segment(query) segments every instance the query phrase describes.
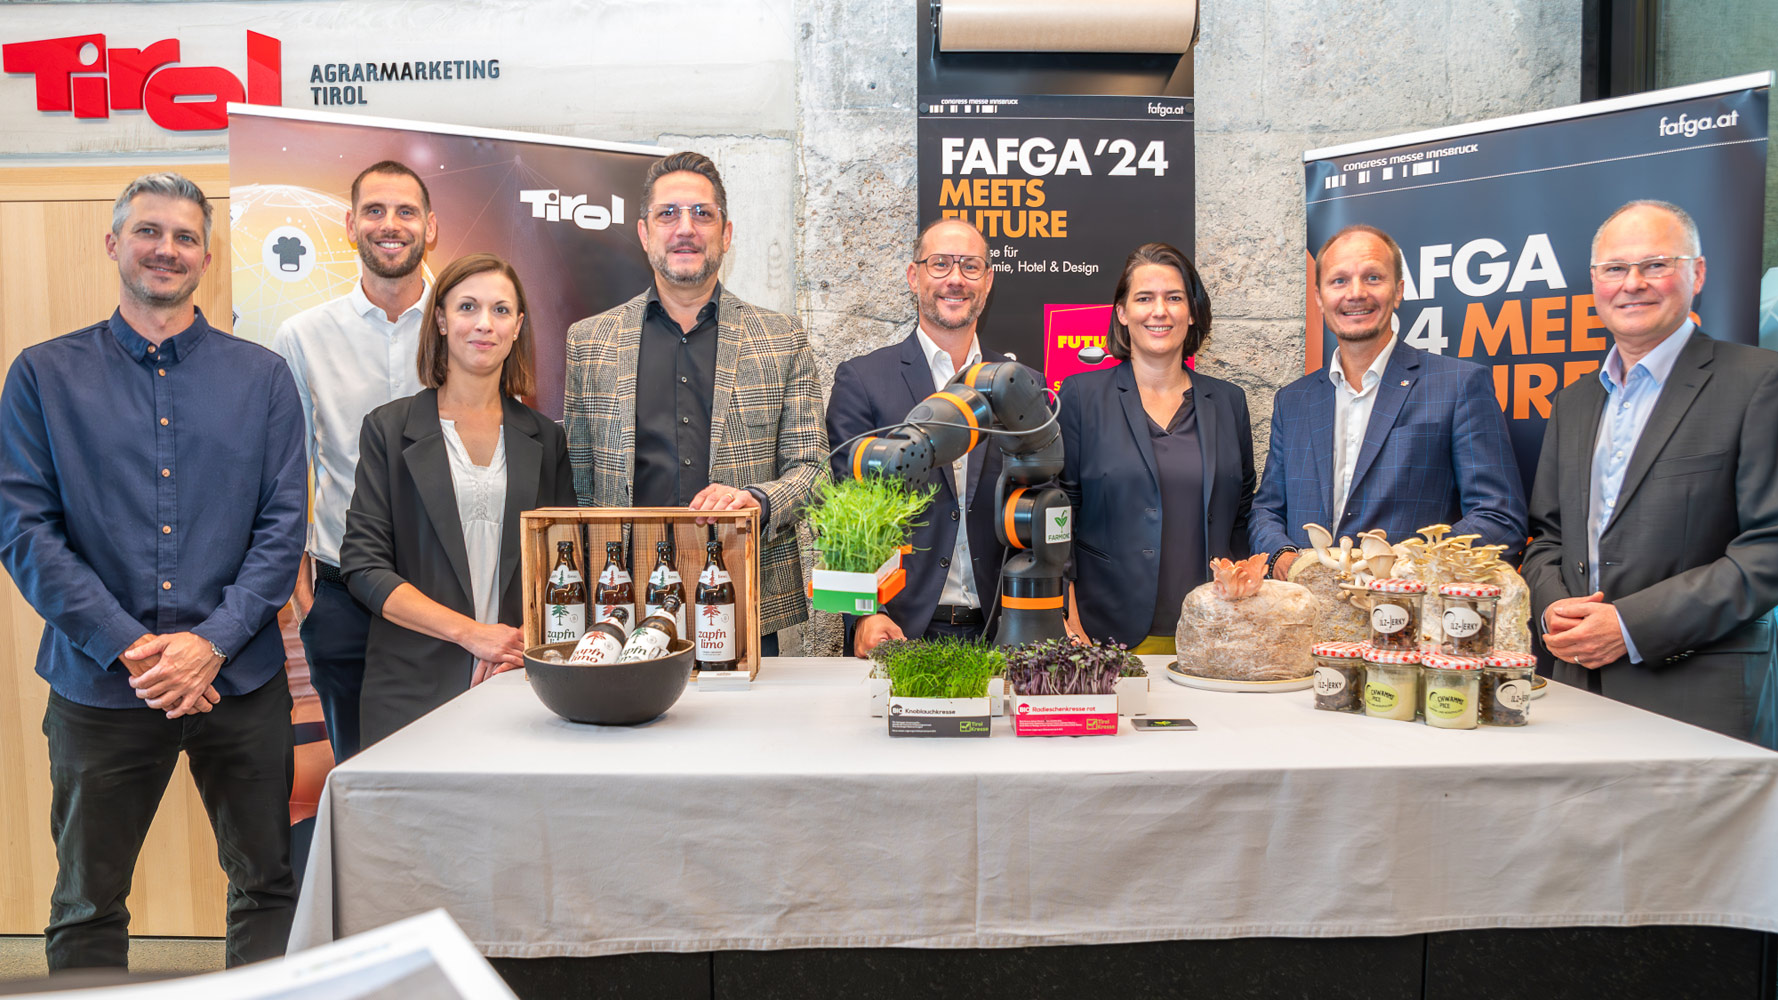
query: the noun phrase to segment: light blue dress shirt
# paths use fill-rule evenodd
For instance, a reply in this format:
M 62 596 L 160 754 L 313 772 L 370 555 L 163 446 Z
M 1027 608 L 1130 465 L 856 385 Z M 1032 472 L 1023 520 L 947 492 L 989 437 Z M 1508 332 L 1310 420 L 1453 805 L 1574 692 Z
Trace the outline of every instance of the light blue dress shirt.
M 1692 335 L 1695 325 L 1690 319 L 1636 363 L 1626 376 L 1618 348 L 1614 344 L 1598 375 L 1608 395 L 1596 439 L 1590 476 L 1588 530 L 1589 586 L 1593 592 L 1599 591 L 1599 539 L 1612 520 L 1630 459 L 1681 350 Z M 1641 658 L 1620 616 L 1620 627 L 1630 662 L 1641 663 Z

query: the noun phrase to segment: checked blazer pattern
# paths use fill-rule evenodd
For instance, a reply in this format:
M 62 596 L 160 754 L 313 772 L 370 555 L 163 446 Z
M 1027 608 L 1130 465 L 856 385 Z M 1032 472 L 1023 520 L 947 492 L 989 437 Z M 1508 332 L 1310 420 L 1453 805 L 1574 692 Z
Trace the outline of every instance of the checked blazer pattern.
M 1382 528 L 1393 543 L 1404 540 L 1426 525 L 1451 524 L 1454 535 L 1479 534 L 1479 544 L 1504 544 L 1509 558 L 1524 545 L 1527 534 L 1527 507 L 1516 460 L 1488 369 L 1472 362 L 1435 355 L 1398 342 L 1385 368 L 1353 475 L 1350 497 L 1340 525 L 1333 525 L 1334 388 L 1324 368 L 1281 388 L 1275 397 L 1268 458 L 1249 520 L 1253 552 L 1274 552 L 1288 544 L 1302 549 L 1310 544 L 1302 525 L 1314 522 L 1329 528 L 1336 537 Z
M 724 289 L 718 306 L 717 355 L 711 425 L 710 483 L 759 488 L 769 499 L 770 519 L 763 527 L 761 558 L 761 632 L 766 635 L 809 618 L 794 524 L 827 460 L 822 397 L 812 351 L 802 326 L 791 317 L 750 305 Z M 631 507 L 635 464 L 635 397 L 637 364 L 647 291 L 620 306 L 573 324 L 567 335 L 564 416 L 576 493 L 583 506 Z

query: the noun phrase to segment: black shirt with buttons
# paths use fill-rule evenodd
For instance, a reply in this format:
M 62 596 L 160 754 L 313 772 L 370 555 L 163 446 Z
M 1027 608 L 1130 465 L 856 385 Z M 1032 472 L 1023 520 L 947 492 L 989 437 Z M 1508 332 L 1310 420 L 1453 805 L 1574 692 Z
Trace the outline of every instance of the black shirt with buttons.
M 651 287 L 645 309 L 638 355 L 636 383 L 636 454 L 633 502 L 638 506 L 684 506 L 709 483 L 710 440 L 717 348 L 717 309 L 721 294 L 720 282 L 688 331 L 666 313 L 657 289 Z

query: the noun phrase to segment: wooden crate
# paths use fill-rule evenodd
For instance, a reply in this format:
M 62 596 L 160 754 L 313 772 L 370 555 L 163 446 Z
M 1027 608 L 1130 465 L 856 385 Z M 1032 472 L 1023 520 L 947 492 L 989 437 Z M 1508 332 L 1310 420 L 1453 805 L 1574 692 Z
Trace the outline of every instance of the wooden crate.
M 587 582 L 589 600 L 605 559 L 605 544 L 623 540 L 625 525 L 631 526 L 631 569 L 638 606 L 642 603 L 648 575 L 655 565 L 655 544 L 670 536 L 675 545 L 677 567 L 685 583 L 688 604 L 695 599 L 696 580 L 704 564 L 708 526 L 695 523 L 701 517 L 714 523 L 723 546 L 723 558 L 736 589 L 737 667 L 756 677 L 759 669 L 759 509 L 695 513 L 682 508 L 606 508 L 572 507 L 531 510 L 521 514 L 521 571 L 524 584 L 524 640 L 527 647 L 539 644 L 547 575 L 556 560 L 556 543 L 572 540 Z

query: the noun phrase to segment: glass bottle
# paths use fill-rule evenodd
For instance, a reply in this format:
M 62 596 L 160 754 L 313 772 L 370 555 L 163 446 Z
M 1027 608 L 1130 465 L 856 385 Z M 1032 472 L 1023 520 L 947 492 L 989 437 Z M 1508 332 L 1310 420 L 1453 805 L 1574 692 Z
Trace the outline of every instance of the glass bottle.
M 707 558 L 697 582 L 694 608 L 697 670 L 736 670 L 737 631 L 735 588 L 722 558 L 722 543 L 715 538 L 712 530 L 712 537 L 706 542 Z
M 587 590 L 574 558 L 574 547 L 572 541 L 562 541 L 557 544 L 558 556 L 546 583 L 544 594 L 543 643 L 573 642 L 580 639 L 586 628 L 586 610 Z
M 623 557 L 623 543 L 619 541 L 606 542 L 607 560 L 599 575 L 594 591 L 595 623 L 611 621 L 617 609 L 622 608 L 625 612 L 624 626 L 626 634 L 630 625 L 636 620 L 634 587 L 631 575 L 625 567 Z
M 597 622 L 587 631 L 569 657 L 568 662 L 573 664 L 594 665 L 616 662 L 627 642 L 630 611 L 629 606 L 617 606 L 608 620 Z
M 686 635 L 685 607 L 687 596 L 681 576 L 675 564 L 673 547 L 671 541 L 663 540 L 656 543 L 657 562 L 648 580 L 645 595 L 644 621 L 662 609 L 665 595 L 671 594 L 678 599 L 675 621 L 678 635 Z
M 679 638 L 676 622 L 683 612 L 682 604 L 677 595 L 669 593 L 663 596 L 661 607 L 643 620 L 631 635 L 618 658 L 618 663 L 659 658 L 668 654 L 671 644 Z

